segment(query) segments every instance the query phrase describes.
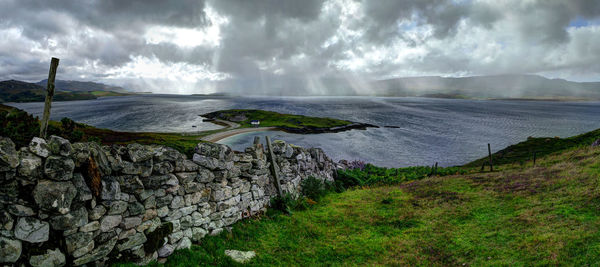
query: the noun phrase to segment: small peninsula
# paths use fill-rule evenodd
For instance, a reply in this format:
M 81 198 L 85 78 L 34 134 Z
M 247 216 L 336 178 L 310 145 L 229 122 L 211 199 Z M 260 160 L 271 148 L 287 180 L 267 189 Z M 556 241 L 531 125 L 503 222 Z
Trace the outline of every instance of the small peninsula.
M 362 123 L 330 118 L 314 117 L 299 115 L 283 114 L 271 111 L 244 109 L 232 109 L 228 110 L 217 111 L 201 115 L 211 122 L 228 126 L 225 130 L 203 137 L 202 140 L 214 142 L 237 134 L 258 131 L 278 130 L 290 133 L 305 134 L 332 133 L 346 131 L 354 129 L 364 130 L 370 127 L 378 128 L 378 126 L 370 124 Z

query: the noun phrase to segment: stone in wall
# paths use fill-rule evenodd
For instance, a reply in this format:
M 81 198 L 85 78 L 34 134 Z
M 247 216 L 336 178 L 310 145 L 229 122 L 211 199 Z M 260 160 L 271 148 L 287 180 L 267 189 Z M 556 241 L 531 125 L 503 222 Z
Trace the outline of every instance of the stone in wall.
M 73 199 L 77 194 L 75 186 L 69 181 L 39 180 L 32 193 L 36 204 L 40 209 L 51 212 L 57 212 L 61 214 L 66 214 L 70 211 L 70 207 Z
M 0 171 L 6 172 L 16 168 L 19 164 L 19 159 L 15 148 L 15 144 L 8 138 L 0 137 Z

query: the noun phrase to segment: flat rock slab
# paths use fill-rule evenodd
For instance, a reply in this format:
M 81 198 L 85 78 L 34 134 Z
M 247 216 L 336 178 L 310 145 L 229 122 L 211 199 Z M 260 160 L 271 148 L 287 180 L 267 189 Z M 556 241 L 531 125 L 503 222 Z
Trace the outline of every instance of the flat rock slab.
M 225 255 L 229 256 L 230 257 L 235 261 L 239 263 L 245 263 L 249 261 L 257 255 L 254 251 L 249 251 L 229 250 L 225 250 Z
M 18 221 L 14 231 L 15 237 L 21 240 L 26 241 L 32 243 L 39 243 L 43 242 L 48 241 L 50 228 L 48 222 L 41 221 L 31 217 L 21 217 Z

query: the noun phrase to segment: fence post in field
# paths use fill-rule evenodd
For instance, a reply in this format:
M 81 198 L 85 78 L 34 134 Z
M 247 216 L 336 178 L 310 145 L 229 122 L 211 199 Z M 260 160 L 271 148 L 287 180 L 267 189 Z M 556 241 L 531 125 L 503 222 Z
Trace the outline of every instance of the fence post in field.
M 437 175 L 438 162 L 436 162 L 435 165 L 434 171 L 434 175 Z
M 493 167 L 492 156 L 490 144 L 488 142 L 488 151 L 489 157 L 490 171 L 493 171 Z
M 44 109 L 43 116 L 40 127 L 40 138 L 45 139 L 49 120 L 50 116 L 50 112 L 53 95 L 54 95 L 55 85 L 54 85 L 57 68 L 59 63 L 59 59 L 52 57 L 51 61 L 48 79 L 47 84 L 47 90 Z
M 536 162 L 536 153 L 534 150 L 533 155 L 533 165 L 535 168 Z
M 272 174 L 275 180 L 275 185 L 277 190 L 280 197 L 283 197 L 283 193 L 281 187 L 278 173 L 274 155 L 271 143 L 269 136 L 265 136 L 266 141 L 267 145 L 268 153 L 270 160 L 271 166 L 270 166 Z

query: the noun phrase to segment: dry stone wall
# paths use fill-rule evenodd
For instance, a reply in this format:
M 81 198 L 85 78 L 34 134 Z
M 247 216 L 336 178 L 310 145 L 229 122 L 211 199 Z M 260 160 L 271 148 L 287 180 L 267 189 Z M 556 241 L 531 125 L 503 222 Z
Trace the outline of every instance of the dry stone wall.
M 178 249 L 188 248 L 208 234 L 217 234 L 237 221 L 264 211 L 277 193 L 266 154 L 261 143 L 237 153 L 224 145 L 209 143 L 199 143 L 191 160 L 172 148 L 134 144 L 123 146 L 101 146 L 95 143 L 72 143 L 62 138 L 53 135 L 47 140 L 34 137 L 29 146 L 16 150 L 13 141 L 0 136 L 0 265 L 63 266 L 100 264 L 110 261 L 130 261 L 142 264 L 168 256 Z M 335 164 L 318 148 L 307 149 L 276 141 L 273 146 L 282 189 L 287 193 L 298 194 L 302 180 L 310 176 L 331 181 L 335 174 Z

